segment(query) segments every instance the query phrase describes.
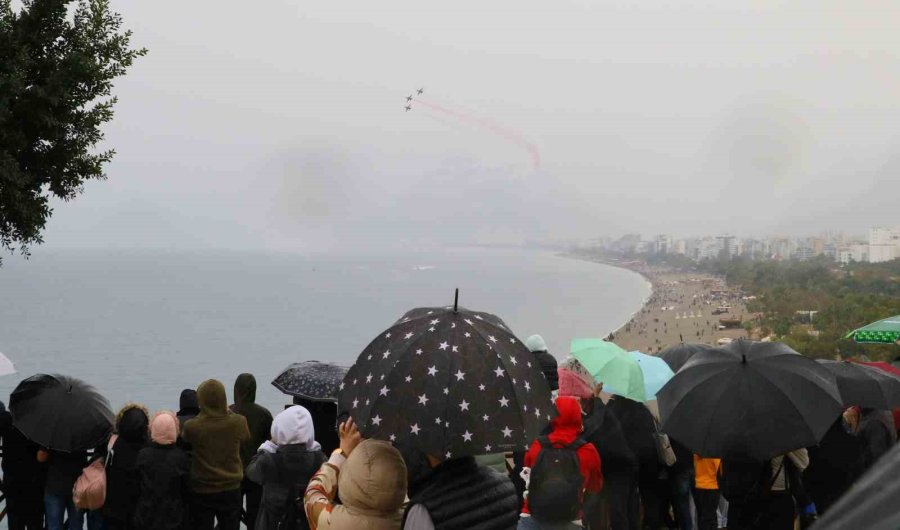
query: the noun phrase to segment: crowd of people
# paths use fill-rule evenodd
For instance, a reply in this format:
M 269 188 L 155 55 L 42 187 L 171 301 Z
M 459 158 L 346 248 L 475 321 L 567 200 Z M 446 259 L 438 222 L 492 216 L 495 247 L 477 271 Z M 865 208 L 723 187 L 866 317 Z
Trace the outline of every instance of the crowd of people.
M 342 416 L 335 404 L 298 400 L 275 415 L 255 402 L 256 380 L 252 374 L 239 374 L 233 386 L 233 404 L 229 406 L 224 384 L 211 379 L 181 393 L 178 412 L 163 410 L 152 414 L 139 404 L 129 403 L 118 412 L 112 437 L 92 452 L 61 452 L 38 447 L 13 428 L 9 412 L 0 412 L 3 482 L 10 530 L 62 529 L 157 530 L 238 530 L 243 521 L 248 530 L 549 529 L 635 530 L 640 529 L 793 529 L 797 518 L 804 526 L 829 509 L 860 475 L 897 442 L 896 424 L 888 411 L 848 408 L 816 447 L 799 449 L 765 462 L 722 461 L 693 453 L 672 439 L 670 457 L 660 451 L 659 421 L 645 404 L 603 393 L 603 387 L 572 357 L 558 364 L 538 335 L 525 341 L 554 393 L 557 413 L 525 452 L 449 459 L 400 444 L 363 438 L 352 418 Z M 107 484 L 101 509 L 80 508 L 79 478 L 91 461 L 102 460 Z

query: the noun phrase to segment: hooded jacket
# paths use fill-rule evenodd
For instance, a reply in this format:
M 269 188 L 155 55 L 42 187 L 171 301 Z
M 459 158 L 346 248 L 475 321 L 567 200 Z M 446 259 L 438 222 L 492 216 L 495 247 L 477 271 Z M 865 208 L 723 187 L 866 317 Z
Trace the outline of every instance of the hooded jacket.
M 179 404 L 179 410 L 176 415 L 181 429 L 183 430 L 184 424 L 186 421 L 195 417 L 199 414 L 200 410 L 196 390 L 192 389 L 185 389 L 180 393 Z
M 862 470 L 866 471 L 884 454 L 888 452 L 897 441 L 897 434 L 892 415 L 890 411 L 869 409 L 863 409 L 860 419 L 858 431 L 858 436 L 862 442 L 861 465 Z
M 257 385 L 254 375 L 247 373 L 242 373 L 237 378 L 234 384 L 234 404 L 230 406 L 230 411 L 245 416 L 251 437 L 242 444 L 240 454 L 242 465 L 246 467 L 261 444 L 268 439 L 273 419 L 271 413 L 263 407 L 255 403 Z
M 400 509 L 407 492 L 407 470 L 399 452 L 387 442 L 374 440 L 363 440 L 345 461 L 341 455 L 334 455 L 319 470 L 310 481 L 304 497 L 305 509 L 312 530 L 400 530 L 402 515 Z M 332 504 L 339 492 L 342 504 Z
M 139 478 L 135 468 L 139 452 L 147 446 L 149 434 L 149 419 L 145 407 L 135 404 L 127 404 L 117 414 L 116 425 L 117 439 L 106 457 L 107 495 L 102 509 L 104 517 L 121 522 L 131 521 L 139 496 Z
M 564 396 L 557 398 L 556 403 L 558 415 L 551 420 L 551 430 L 548 436 L 550 442 L 556 447 L 563 447 L 570 444 L 582 435 L 583 428 L 582 419 L 582 414 L 579 402 L 576 398 Z M 576 452 L 583 481 L 584 492 L 598 492 L 602 489 L 603 481 L 600 456 L 596 448 L 590 443 L 585 443 Z M 533 468 L 542 449 L 540 441 L 535 440 L 525 456 L 525 467 Z M 528 513 L 527 499 L 522 512 Z
M 624 472 L 633 474 L 637 469 L 637 460 L 629 445 L 623 433 L 622 428 L 617 418 L 599 398 L 595 398 L 590 412 L 583 420 L 583 439 L 593 444 L 598 451 L 602 460 L 604 473 Z
M 309 528 L 305 514 L 296 508 L 295 500 L 305 492 L 309 480 L 325 461 L 325 457 L 314 438 L 313 419 L 305 408 L 295 405 L 279 413 L 273 420 L 271 431 L 271 440 L 264 443 L 245 469 L 247 478 L 263 486 L 262 498 L 255 526 L 258 530 L 292 530 Z
M 140 451 L 137 458 L 136 469 L 140 484 L 140 491 L 134 515 L 134 526 L 140 530 L 176 530 L 188 527 L 187 510 L 189 494 L 189 460 L 185 452 L 178 447 L 175 442 L 178 432 L 178 421 L 173 413 L 166 411 L 155 415 L 150 426 L 151 444 Z
M 538 362 L 542 372 L 552 392 L 559 389 L 557 372 L 558 364 L 556 358 L 548 352 L 548 348 L 543 338 L 539 335 L 533 335 L 526 338 L 525 345 L 529 350 Z
M 191 489 L 197 493 L 217 493 L 239 489 L 243 474 L 243 468 L 240 458 L 241 444 L 250 440 L 250 433 L 244 416 L 230 413 L 227 407 L 225 389 L 221 382 L 214 380 L 206 380 L 197 389 L 200 412 L 197 417 L 186 422 L 182 436 L 184 440 L 192 446 L 191 477 Z

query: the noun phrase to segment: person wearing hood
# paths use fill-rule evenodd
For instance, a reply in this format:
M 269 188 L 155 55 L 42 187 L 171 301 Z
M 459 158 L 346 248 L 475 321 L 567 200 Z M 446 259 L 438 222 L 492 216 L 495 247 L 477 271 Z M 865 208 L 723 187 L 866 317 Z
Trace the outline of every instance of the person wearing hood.
M 127 530 L 133 528 L 132 517 L 138 500 L 140 483 L 136 469 L 138 454 L 148 443 L 149 418 L 146 409 L 141 405 L 129 403 L 120 410 L 116 418 L 115 431 L 117 438 L 106 456 L 107 495 L 102 510 L 103 516 L 109 530 Z
M 246 469 L 256 451 L 269 437 L 273 419 L 269 411 L 255 402 L 257 386 L 255 377 L 248 373 L 242 373 L 237 378 L 234 384 L 234 404 L 230 406 L 230 411 L 245 416 L 251 437 L 241 445 L 240 458 L 246 476 Z M 241 495 L 246 498 L 246 523 L 248 530 L 253 530 L 258 513 L 262 495 L 262 486 L 245 477 L 241 484 Z
M 180 530 L 188 528 L 189 459 L 186 453 L 177 446 L 180 429 L 180 424 L 175 414 L 170 411 L 160 411 L 155 414 L 150 424 L 150 445 L 139 452 L 136 464 L 136 470 L 140 486 L 138 499 L 134 514 L 134 527 L 139 530 Z
M 325 461 L 325 457 L 315 437 L 313 418 L 308 410 L 302 406 L 294 405 L 284 410 L 274 418 L 271 429 L 271 439 L 262 444 L 246 469 L 246 478 L 262 486 L 263 490 L 261 504 L 255 524 L 257 530 L 297 530 L 309 528 L 305 512 L 297 507 L 296 499 L 306 490 L 309 480 Z
M 603 464 L 604 487 L 594 502 L 585 507 L 585 521 L 590 528 L 610 528 L 614 530 L 628 530 L 637 524 L 636 515 L 631 516 L 628 506 L 639 507 L 637 484 L 637 459 L 628 444 L 618 420 L 599 397 L 604 385 L 595 383 L 593 376 L 574 358 L 569 357 L 559 367 L 559 395 L 579 398 L 583 414 L 583 429 L 582 438 L 596 447 Z
M 197 394 L 196 390 L 192 389 L 185 389 L 180 393 L 179 404 L 179 409 L 176 415 L 179 425 L 179 433 L 184 431 L 185 422 L 197 416 L 200 411 L 198 403 Z M 179 447 L 183 450 L 190 456 L 191 446 L 181 438 L 180 434 L 177 443 Z
M 225 389 L 221 382 L 212 379 L 203 382 L 197 390 L 200 413 L 194 418 L 186 422 L 182 436 L 192 447 L 190 482 L 192 492 L 191 519 L 196 530 L 213 530 L 215 520 L 221 530 L 239 530 L 242 498 L 240 487 L 243 477 L 243 467 L 240 457 L 241 445 L 251 439 L 247 421 L 243 415 L 232 413 L 228 410 Z
M 897 441 L 897 435 L 893 417 L 890 411 L 864 408 L 860 411 L 857 434 L 862 444 L 861 463 L 861 470 L 864 474 L 881 456 L 889 451 Z
M 43 501 L 44 484 L 46 471 L 37 461 L 38 445 L 30 441 L 17 429 L 13 427 L 11 414 L 3 407 L 0 417 L 0 438 L 2 438 L 2 455 L 3 493 L 5 494 L 9 530 L 42 530 L 44 506 Z
M 398 450 L 386 441 L 363 440 L 351 417 L 339 426 L 340 446 L 320 468 L 310 481 L 304 494 L 304 508 L 311 530 L 400 530 L 402 517 L 400 510 L 406 495 L 407 487 L 407 469 Z M 335 504 L 335 498 L 339 495 L 342 504 Z
M 551 446 L 555 448 L 578 447 L 574 450 L 578 461 L 582 484 L 579 501 L 581 506 L 590 501 L 589 497 L 599 493 L 603 487 L 603 477 L 601 469 L 601 458 L 595 446 L 584 441 L 582 437 L 583 431 L 582 410 L 578 399 L 570 396 L 561 396 L 556 399 L 557 416 L 551 420 L 551 428 L 550 433 L 534 441 L 525 456 L 525 467 L 531 471 L 529 479 L 529 490 L 534 502 L 530 503 L 527 497 L 523 510 L 522 522 L 518 525 L 520 529 L 533 528 L 551 528 L 571 526 L 572 520 L 559 520 L 558 516 L 540 513 L 537 506 L 533 506 L 537 498 L 532 490 L 541 478 L 535 475 L 534 471 L 541 454 Z M 560 512 L 571 511 L 562 506 Z M 535 521 L 526 521 L 530 516 Z M 547 462 L 546 466 L 553 465 Z
M 803 471 L 803 480 L 820 514 L 825 514 L 834 505 L 862 474 L 860 456 L 862 449 L 861 441 L 851 433 L 843 418 L 838 416 L 817 446 L 808 448 L 809 466 Z
M 528 337 L 525 342 L 526 346 L 538 362 L 542 372 L 552 392 L 558 390 L 558 364 L 556 358 L 548 352 L 548 348 L 544 340 L 541 335 L 536 334 Z

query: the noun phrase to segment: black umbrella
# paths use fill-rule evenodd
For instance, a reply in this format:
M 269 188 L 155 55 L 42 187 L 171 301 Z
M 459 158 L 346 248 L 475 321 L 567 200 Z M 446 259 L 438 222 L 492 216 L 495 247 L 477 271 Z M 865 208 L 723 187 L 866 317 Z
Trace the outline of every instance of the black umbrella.
M 683 343 L 666 348 L 657 355 L 664 360 L 674 372 L 677 372 L 692 356 L 701 351 L 704 351 L 713 348 L 709 345 L 700 343 Z
M 30 440 L 45 448 L 68 452 L 80 451 L 95 448 L 106 440 L 113 428 L 113 415 L 108 401 L 91 386 L 80 380 L 69 376 L 38 374 L 22 381 L 10 395 L 10 410 L 14 426 Z
M 520 340 L 516 338 L 500 318 L 488 313 L 446 307 L 414 309 L 369 344 L 350 369 L 341 386 L 338 409 L 349 412 L 359 425 L 364 436 L 408 444 L 434 456 L 449 458 L 526 448 L 553 415 L 550 391 L 538 364 Z
M 896 480 L 900 473 L 900 445 L 898 445 L 884 455 L 854 484 L 850 490 L 835 503 L 813 527 L 814 530 L 838 530 L 855 529 L 878 530 L 895 530 L 900 527 L 900 510 L 898 510 L 898 498 L 900 498 L 900 480 Z
M 900 378 L 884 371 L 868 366 L 847 361 L 819 360 L 817 361 L 835 376 L 844 406 L 856 406 L 887 410 L 900 406 Z
M 348 368 L 329 363 L 325 363 L 317 361 L 307 361 L 291 364 L 270 383 L 285 394 L 314 401 L 336 402 L 340 384 L 347 373 Z
M 833 374 L 811 359 L 802 356 L 784 344 L 740 340 L 721 348 L 712 349 L 695 354 L 663 388 L 657 395 L 663 431 L 701 456 L 763 461 L 795 449 L 816 445 L 842 411 L 841 399 Z

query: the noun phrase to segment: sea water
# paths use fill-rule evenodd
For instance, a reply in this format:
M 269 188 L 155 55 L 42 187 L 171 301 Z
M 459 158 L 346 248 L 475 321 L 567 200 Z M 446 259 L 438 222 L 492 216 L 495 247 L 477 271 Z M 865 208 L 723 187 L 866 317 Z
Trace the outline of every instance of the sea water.
M 231 401 L 233 380 L 242 372 L 254 373 L 258 382 L 258 402 L 274 411 L 291 401 L 269 384 L 289 363 L 307 360 L 331 361 L 349 366 L 372 339 L 413 307 L 452 305 L 455 287 L 460 289 L 460 306 L 499 315 L 521 339 L 538 332 L 546 339 L 552 353 L 563 359 L 573 337 L 603 337 L 629 319 L 649 294 L 650 287 L 637 273 L 562 257 L 543 251 L 468 248 L 370 255 L 311 256 L 252 252 L 96 251 L 62 251 L 37 248 L 30 260 L 6 256 L 0 269 L 0 350 L 14 361 L 19 374 L 0 377 L 0 398 L 5 402 L 20 379 L 38 373 L 62 373 L 82 378 L 100 389 L 115 409 L 132 400 L 153 409 L 177 409 L 179 393 L 211 377 L 223 381 Z

